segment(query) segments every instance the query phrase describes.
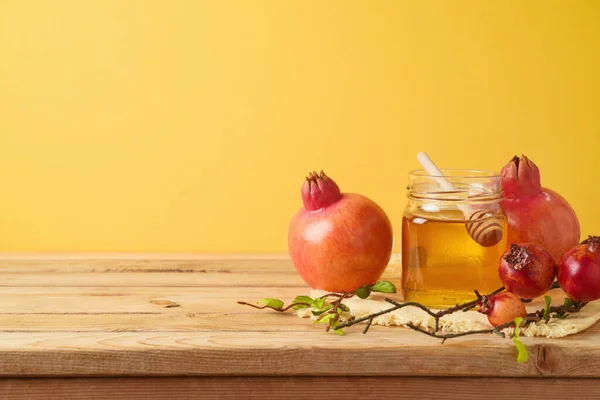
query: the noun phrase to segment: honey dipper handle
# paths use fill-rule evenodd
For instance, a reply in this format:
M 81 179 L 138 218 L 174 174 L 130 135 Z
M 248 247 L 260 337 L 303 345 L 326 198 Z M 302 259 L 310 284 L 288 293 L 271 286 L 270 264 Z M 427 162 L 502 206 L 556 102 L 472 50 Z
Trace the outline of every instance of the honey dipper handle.
M 425 152 L 419 152 L 417 155 L 417 159 L 429 175 L 433 176 L 443 190 L 448 191 L 452 191 L 456 190 L 452 183 L 447 179 L 441 171 L 431 159 Z M 461 204 L 456 207 L 461 210 L 467 220 L 470 216 L 472 210 L 467 205 Z
M 485 217 L 487 213 L 485 210 L 480 210 L 473 213 L 470 206 L 463 204 L 458 204 L 457 207 L 463 214 L 467 221 L 465 225 L 468 233 L 474 241 L 485 247 L 489 247 L 495 245 L 500 242 L 503 236 L 502 226 L 497 218 L 488 218 L 480 222 L 479 219 Z M 445 176 L 424 151 L 417 154 L 417 159 L 429 175 L 431 175 L 438 183 L 441 188 L 446 191 L 454 191 L 455 187 Z
M 455 189 L 451 182 L 447 179 L 436 165 L 425 152 L 419 152 L 417 155 L 417 159 L 423 167 L 430 175 L 435 176 L 436 180 L 442 189 L 449 191 L 453 191 Z

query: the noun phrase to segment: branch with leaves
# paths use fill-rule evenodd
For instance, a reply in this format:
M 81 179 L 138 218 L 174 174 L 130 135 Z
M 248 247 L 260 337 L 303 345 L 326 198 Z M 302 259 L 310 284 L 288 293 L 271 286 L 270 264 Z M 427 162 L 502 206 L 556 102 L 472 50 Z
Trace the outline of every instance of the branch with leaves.
M 327 323 L 326 332 L 332 329 L 336 333 L 342 335 L 343 331 L 336 326 L 344 312 L 350 312 L 349 306 L 343 304 L 343 300 L 356 296 L 362 299 L 368 298 L 372 292 L 387 293 L 396 293 L 396 287 L 391 282 L 385 281 L 381 281 L 371 285 L 365 285 L 353 292 L 335 293 L 328 293 L 324 295 L 313 299 L 309 296 L 297 296 L 289 305 L 284 307 L 284 303 L 281 299 L 267 298 L 261 299 L 256 304 L 263 304 L 260 306 L 241 301 L 236 303 L 259 309 L 269 308 L 279 312 L 284 312 L 290 309 L 298 310 L 310 308 L 313 316 L 317 317 L 315 323 Z
M 550 296 L 544 296 L 545 303 L 545 307 L 543 310 L 539 310 L 534 313 L 537 317 L 546 321 L 547 321 L 551 318 L 565 319 L 571 313 L 579 312 L 588 302 L 574 302 L 569 298 L 565 298 L 563 305 L 559 306 L 552 306 L 551 303 L 552 300 Z
M 528 358 L 527 349 L 519 339 L 520 328 L 528 323 L 543 320 L 547 321 L 551 318 L 565 318 L 570 314 L 580 311 L 587 303 L 574 302 L 567 298 L 561 306 L 552 306 L 550 296 L 545 296 L 545 308 L 528 314 L 525 318 L 519 317 L 514 320 L 493 328 L 454 333 L 439 333 L 439 322 L 442 317 L 460 311 L 465 312 L 479 307 L 483 298 L 492 296 L 505 290 L 504 286 L 483 297 L 476 289 L 474 292 L 477 299 L 442 310 L 435 311 L 417 302 L 398 302 L 387 297 L 383 299 L 393 306 L 360 318 L 350 316 L 345 322 L 340 322 L 344 313 L 350 313 L 350 308 L 343 303 L 344 300 L 356 296 L 362 299 L 368 298 L 372 292 L 387 293 L 396 293 L 396 288 L 391 282 L 382 281 L 371 285 L 365 285 L 353 292 L 341 293 L 328 293 L 315 299 L 308 296 L 297 296 L 287 307 L 281 299 L 266 298 L 259 300 L 256 305 L 241 301 L 237 303 L 259 309 L 269 308 L 279 312 L 284 312 L 290 309 L 297 310 L 312 308 L 311 312 L 316 318 L 315 323 L 327 323 L 326 331 L 333 330 L 336 334 L 343 335 L 343 329 L 359 323 L 367 322 L 362 334 L 366 334 L 375 318 L 406 307 L 417 307 L 435 319 L 433 329 L 425 329 L 410 323 L 405 326 L 409 328 L 435 338 L 442 339 L 442 344 L 448 339 L 476 334 L 487 334 L 492 333 L 504 338 L 505 336 L 504 329 L 515 327 L 512 339 L 518 351 L 517 362 L 525 362 Z M 522 299 L 523 302 L 530 302 L 532 299 Z M 556 281 L 552 288 L 559 288 Z

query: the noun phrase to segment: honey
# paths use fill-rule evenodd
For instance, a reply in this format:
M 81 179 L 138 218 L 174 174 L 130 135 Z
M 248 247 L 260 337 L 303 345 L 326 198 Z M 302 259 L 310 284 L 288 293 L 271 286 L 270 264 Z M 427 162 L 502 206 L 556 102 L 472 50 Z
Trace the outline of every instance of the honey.
M 498 263 L 507 246 L 506 236 L 496 245 L 489 247 L 482 247 L 468 233 L 460 212 L 446 212 L 447 219 L 430 219 L 409 215 L 404 216 L 402 227 L 402 256 L 403 260 L 402 279 L 403 292 L 405 301 L 415 301 L 430 307 L 446 307 L 474 299 L 474 289 L 483 294 L 491 292 L 502 286 L 498 273 Z M 497 217 L 501 223 L 506 230 L 506 217 Z
M 507 220 L 500 204 L 502 190 L 499 178 L 496 174 L 473 171 L 445 171 L 457 189 L 453 191 L 445 191 L 437 187 L 426 174 L 416 170 L 409 175 L 409 201 L 404 211 L 402 226 L 402 290 L 405 301 L 415 301 L 431 308 L 444 308 L 475 299 L 475 289 L 482 294 L 490 293 L 503 285 L 498 274 L 498 264 L 507 247 Z M 494 226 L 497 240 L 483 241 L 472 232 L 484 229 L 470 227 Z

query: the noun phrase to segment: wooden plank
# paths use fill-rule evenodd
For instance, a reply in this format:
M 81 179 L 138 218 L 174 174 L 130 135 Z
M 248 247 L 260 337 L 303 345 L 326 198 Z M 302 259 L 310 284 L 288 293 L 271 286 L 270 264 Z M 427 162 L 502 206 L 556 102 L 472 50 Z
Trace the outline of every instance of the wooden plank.
M 585 333 L 560 340 L 523 338 L 530 353 L 529 363 L 516 364 L 514 343 L 509 339 L 480 335 L 454 339 L 443 344 L 437 339 L 399 328 L 374 327 L 367 338 L 357 330 L 342 336 L 317 332 L 204 332 L 182 333 L 173 332 L 63 333 L 3 333 L 0 337 L 0 376 L 11 377 L 38 376 L 136 376 L 140 375 L 161 376 L 242 376 L 289 375 L 418 376 L 577 377 L 600 377 L 600 348 Z
M 307 287 L 287 288 L 266 287 L 246 287 L 242 290 L 223 287 L 189 288 L 182 290 L 170 287 L 60 287 L 53 288 L 37 287 L 0 287 L 1 319 L 3 314 L 40 314 L 44 313 L 63 314 L 102 313 L 193 313 L 197 312 L 202 313 L 210 312 L 217 313 L 253 313 L 255 317 L 259 316 L 258 311 L 250 307 L 237 304 L 237 300 L 253 303 L 262 298 L 269 297 L 280 298 L 286 302 L 292 301 L 294 297 L 308 292 Z M 177 307 L 167 307 L 160 301 L 170 301 L 180 305 Z M 265 309 L 262 314 L 270 312 Z
M 152 273 L 226 273 L 250 275 L 261 274 L 273 274 L 298 275 L 289 257 L 283 254 L 269 255 L 210 255 L 200 254 L 194 255 L 176 254 L 154 255 L 109 254 L 51 255 L 26 254 L 18 256 L 13 256 L 0 253 L 0 273 L 5 274 L 16 273 L 16 274 L 49 272 L 54 273 L 107 273 L 111 272 Z M 398 255 L 394 255 L 391 264 L 399 264 L 400 260 Z
M 307 293 L 308 288 L 297 275 L 287 259 L 269 259 L 169 257 L 111 258 L 60 258 L 12 257 L 0 258 L 0 332 L 0 376 L 12 377 L 201 376 L 263 376 L 267 375 L 322 376 L 431 376 L 435 375 L 521 377 L 600 377 L 600 327 L 596 326 L 581 334 L 561 339 L 523 338 L 530 351 L 530 362 L 517 365 L 513 341 L 490 335 L 480 335 L 454 339 L 443 344 L 438 340 L 407 329 L 375 327 L 366 335 L 361 335 L 361 327 L 350 328 L 344 336 L 324 332 L 322 326 L 314 326 L 310 320 L 258 310 L 235 304 L 239 300 L 253 302 L 264 297 L 278 297 L 289 302 L 295 295 Z
M 474 397 L 473 393 L 481 393 L 480 397 L 499 400 L 511 400 L 523 397 L 525 392 L 528 400 L 572 399 L 590 400 L 598 398 L 598 381 L 587 379 L 534 379 L 474 378 L 362 377 L 264 377 L 248 378 L 244 377 L 212 378 L 181 377 L 177 378 L 125 378 L 35 379 L 10 379 L 0 380 L 0 398 L 16 400 L 23 399 L 149 399 L 196 399 L 200 398 L 223 399 L 288 399 L 311 398 L 320 393 L 335 393 L 348 397 L 359 397 L 363 400 L 376 399 L 451 399 L 461 400 Z
M 298 274 L 293 274 L 274 272 L 267 274 L 255 274 L 220 272 L 178 273 L 167 272 L 155 273 L 117 272 L 93 273 L 64 273 L 42 272 L 29 272 L 25 273 L 0 273 L 0 288 L 7 287 L 97 287 L 101 286 L 108 287 L 133 287 L 137 286 L 156 287 L 203 287 L 256 287 L 276 285 L 280 287 L 308 287 Z
M 126 313 L 104 314 L 0 314 L 0 332 L 173 332 L 214 332 L 218 331 L 270 332 L 321 332 L 325 334 L 323 325 L 316 325 L 307 319 L 301 319 L 291 315 L 283 315 L 267 312 L 260 316 L 260 323 L 257 323 L 257 314 L 230 313 L 173 312 L 163 313 Z
M 0 273 L 16 273 L 20 274 L 33 272 L 74 273 L 92 272 L 96 273 L 109 272 L 164 272 L 187 273 L 217 272 L 230 273 L 259 274 L 269 274 L 275 272 L 283 274 L 296 274 L 295 268 L 287 255 L 241 255 L 167 254 L 161 255 L 143 254 L 139 255 L 131 254 L 75 254 L 55 255 L 35 254 L 13 255 L 0 253 Z
M 291 310 L 283 314 L 268 310 L 257 310 L 250 307 L 236 304 L 238 300 L 253 302 L 264 297 L 277 297 L 288 303 L 297 295 L 306 293 L 305 289 L 285 288 L 245 288 L 240 291 L 231 291 L 220 288 L 206 288 L 182 291 L 174 288 L 134 287 L 124 288 L 116 287 L 84 288 L 66 287 L 50 288 L 25 287 L 21 288 L 0 288 L 0 303 L 4 306 L 0 312 L 0 332 L 37 332 L 46 330 L 51 332 L 134 331 L 194 331 L 198 330 L 281 331 L 316 331 L 310 320 L 297 318 Z M 600 323 L 588 330 L 600 336 Z M 538 304 L 533 308 L 541 308 L 543 304 Z

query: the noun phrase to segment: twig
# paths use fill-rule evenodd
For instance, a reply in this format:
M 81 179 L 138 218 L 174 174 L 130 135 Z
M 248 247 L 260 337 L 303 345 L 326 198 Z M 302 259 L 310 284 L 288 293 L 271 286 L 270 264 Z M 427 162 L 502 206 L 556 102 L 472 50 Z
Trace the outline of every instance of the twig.
M 480 334 L 493 333 L 499 336 L 504 338 L 505 334 L 501 331 L 507 328 L 514 326 L 516 322 L 513 321 L 497 326 L 493 328 L 469 331 L 465 332 L 443 334 L 439 334 L 433 330 L 433 332 L 426 329 L 421 328 L 410 323 L 405 325 L 414 330 L 425 334 L 432 337 L 443 339 L 442 343 L 447 339 L 471 335 L 476 334 Z M 524 318 L 520 326 L 527 322 L 530 322 L 540 320 L 537 316 L 532 314 L 528 314 L 527 318 Z
M 344 322 L 339 325 L 336 326 L 336 329 L 339 329 L 351 326 L 357 323 L 363 322 L 376 317 L 393 311 L 402 307 L 395 306 L 369 315 L 368 316 Z
M 334 324 L 340 320 L 341 314 L 349 309 L 342 302 L 346 299 L 355 296 L 355 292 L 347 292 L 337 293 L 331 292 L 319 297 L 319 299 L 325 300 L 330 297 L 336 298 L 333 302 L 329 303 L 326 309 L 321 310 L 320 316 L 317 321 L 325 317 L 328 317 L 328 323 L 325 330 L 328 331 L 333 328 L 338 329 Z M 284 312 L 296 306 L 302 306 L 306 308 L 312 307 L 313 303 L 301 302 L 295 302 L 285 307 L 277 307 L 267 304 L 261 306 L 241 301 L 237 301 L 237 304 L 249 306 L 256 309 L 263 309 L 268 308 L 278 312 Z
M 332 292 L 324 295 L 320 296 L 321 299 L 325 299 L 329 297 L 348 298 L 350 298 L 354 296 L 355 294 L 351 292 L 336 293 Z
M 434 318 L 434 330 L 424 329 L 409 322 L 406 326 L 414 330 L 436 338 L 442 339 L 442 344 L 447 339 L 477 334 L 493 333 L 505 338 L 503 330 L 515 325 L 514 321 L 488 329 L 483 329 L 464 332 L 439 334 L 439 320 L 444 316 L 459 311 L 467 311 L 479 306 L 484 298 L 492 296 L 503 291 L 505 287 L 501 287 L 488 295 L 483 297 L 476 289 L 474 292 L 477 299 L 445 309 L 434 312 L 429 308 L 417 302 L 407 302 L 401 303 L 386 297 L 385 301 L 393 305 L 393 307 L 359 318 L 352 317 L 348 320 L 338 325 L 333 325 L 339 321 L 341 315 L 347 307 L 342 304 L 343 300 L 355 296 L 354 292 L 340 293 L 327 293 L 319 298 L 324 299 L 331 297 L 337 298 L 328 307 L 328 314 L 334 314 L 328 321 L 327 332 L 333 327 L 336 331 L 362 322 L 367 321 L 363 334 L 367 333 L 375 318 L 405 307 L 417 307 Z M 566 302 L 562 306 L 550 306 L 548 314 L 556 313 L 561 319 L 569 313 L 579 312 L 588 302 Z M 312 307 L 312 304 L 304 302 L 297 302 L 281 308 L 277 308 L 267 305 L 259 306 L 245 302 L 239 301 L 236 303 L 259 309 L 269 308 L 279 312 L 284 312 L 296 306 Z M 544 318 L 544 309 L 527 314 L 521 324 L 534 321 L 539 321 Z M 561 288 L 555 280 L 550 289 Z M 530 303 L 532 299 L 520 299 L 525 303 Z
M 299 302 L 293 303 L 283 308 L 275 308 L 267 305 L 259 306 L 249 303 L 241 301 L 238 301 L 237 304 L 250 306 L 251 307 L 258 309 L 262 309 L 269 308 L 279 312 L 284 312 L 295 306 L 299 305 L 303 305 L 309 307 L 311 306 L 311 304 L 303 302 Z
M 407 326 L 412 329 L 437 338 L 446 339 L 474 334 L 490 333 L 494 333 L 504 337 L 504 335 L 501 331 L 506 328 L 514 325 L 514 321 L 492 328 L 466 332 L 443 334 L 438 334 L 440 318 L 444 316 L 460 310 L 464 311 L 476 307 L 484 296 L 475 290 L 474 292 L 478 299 L 454 306 L 453 307 L 435 312 L 420 303 L 414 302 L 407 302 L 401 303 L 389 298 L 384 300 L 394 306 L 360 318 L 347 321 L 337 326 L 336 329 L 348 327 L 362 322 L 367 321 L 367 325 L 362 333 L 366 333 L 375 318 L 402 308 L 412 306 L 422 310 L 434 318 L 434 327 L 432 331 L 421 328 L 409 323 Z M 550 312 L 563 314 L 580 311 L 587 303 L 581 303 L 575 302 L 569 305 L 556 306 L 550 307 Z M 544 310 L 539 310 L 535 312 L 527 314 L 523 321 L 526 322 L 538 321 L 542 319 Z M 496 290 L 486 297 L 492 296 L 504 290 L 503 287 Z
M 395 306 L 351 321 L 347 321 L 337 326 L 336 329 L 340 329 L 354 325 L 394 311 L 402 308 L 411 306 L 414 307 L 419 308 L 434 318 L 434 330 L 436 333 L 439 329 L 439 320 L 442 316 L 450 314 L 468 307 L 476 307 L 481 296 L 480 294 L 478 299 L 461 304 L 457 304 L 457 305 L 447 309 L 434 312 L 427 307 L 417 302 L 408 302 L 400 303 L 392 299 L 386 297 L 384 300 L 389 303 L 393 304 Z M 502 287 L 493 292 L 490 296 L 500 292 L 505 289 Z
M 483 296 L 476 290 L 473 291 L 478 299 L 471 301 L 451 307 L 447 309 L 441 310 L 437 312 L 433 312 L 428 308 L 418 303 L 415 303 L 419 305 L 412 304 L 423 310 L 433 317 L 434 317 L 434 332 L 437 332 L 439 329 L 439 321 L 443 316 L 451 314 L 457 311 L 464 310 L 469 310 L 478 306 Z M 501 287 L 487 296 L 492 296 L 504 290 L 504 287 Z M 386 298 L 385 300 L 393 304 L 398 305 L 408 303 L 399 303 L 393 300 Z
M 326 331 L 329 331 L 333 326 L 333 324 L 337 321 L 339 321 L 340 315 L 339 309 L 341 309 L 341 304 L 344 299 L 354 296 L 354 293 L 344 293 L 340 295 L 332 293 L 329 295 L 334 295 L 339 298 L 338 299 L 332 303 L 333 307 L 332 312 L 335 316 L 328 321 L 328 326 L 326 327 Z M 338 325 L 335 330 L 339 329 Z
M 387 302 L 392 304 L 396 306 L 396 309 L 403 308 L 409 306 L 411 306 L 419 308 L 424 311 L 431 316 L 435 318 L 438 313 L 432 311 L 427 307 L 419 303 L 415 302 L 408 302 L 400 303 L 394 300 L 389 298 L 388 298 L 383 299 Z
M 574 302 L 568 306 L 564 305 L 556 306 L 552 306 L 549 308 L 548 317 L 545 319 L 548 320 L 551 313 L 555 313 L 561 316 L 565 316 L 570 313 L 578 312 L 589 303 L 586 302 Z M 540 309 L 542 310 L 537 310 L 534 314 L 541 319 L 544 315 L 544 309 Z
M 504 334 L 495 328 L 479 330 L 470 331 L 457 333 L 439 334 L 416 326 L 409 322 L 406 326 L 414 330 L 425 334 L 432 337 L 439 338 L 444 340 L 473 334 L 496 333 L 503 337 L 504 337 Z

